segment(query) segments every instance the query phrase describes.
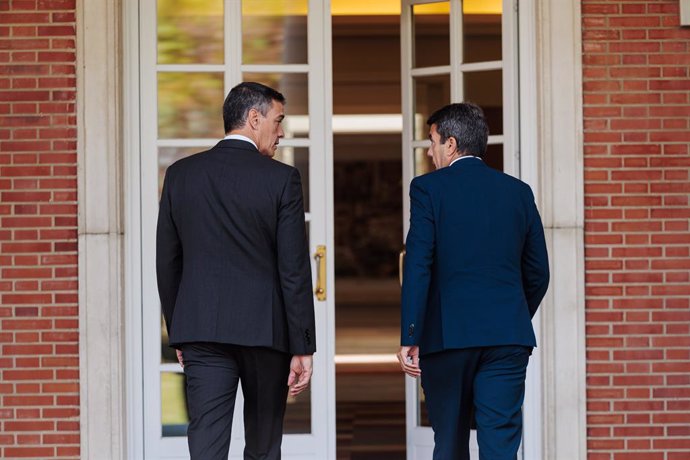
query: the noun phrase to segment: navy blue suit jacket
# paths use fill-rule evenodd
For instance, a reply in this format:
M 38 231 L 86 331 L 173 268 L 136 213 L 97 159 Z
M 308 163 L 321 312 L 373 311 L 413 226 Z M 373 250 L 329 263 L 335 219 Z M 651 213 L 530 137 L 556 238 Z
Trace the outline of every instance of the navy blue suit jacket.
M 549 278 L 548 259 L 542 223 L 530 187 L 519 180 L 486 166 L 482 160 L 473 157 L 461 159 L 450 166 L 414 179 L 410 186 L 411 210 L 402 289 L 401 345 L 419 345 L 421 354 L 456 348 L 510 345 L 537 346 L 531 321 L 547 289 Z
M 250 143 L 240 140 L 224 140 L 212 149 L 177 161 L 167 169 L 160 204 L 157 229 L 157 281 L 162 308 L 172 347 L 193 341 L 267 347 L 297 355 L 315 353 L 315 321 L 308 245 L 306 235 L 301 182 L 298 170 L 263 155 Z

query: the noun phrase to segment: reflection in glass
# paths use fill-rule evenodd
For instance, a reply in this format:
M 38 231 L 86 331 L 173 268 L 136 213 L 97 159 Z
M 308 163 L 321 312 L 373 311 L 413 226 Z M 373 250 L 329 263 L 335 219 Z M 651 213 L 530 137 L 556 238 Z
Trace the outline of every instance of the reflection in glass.
M 242 4 L 242 60 L 244 64 L 307 64 L 307 6 L 308 0 L 244 0 Z
M 466 14 L 467 6 L 465 3 L 463 18 L 463 62 L 466 63 L 500 60 L 502 59 L 502 16 L 500 13 L 496 14 Z M 496 2 L 498 7 L 502 6 L 500 2 Z
M 503 144 L 495 144 L 493 145 L 488 145 L 487 150 L 483 159 L 488 166 L 500 171 L 503 171 L 504 166 L 503 149 Z
M 283 123 L 286 138 L 308 137 L 309 133 L 308 102 L 308 77 L 306 73 L 287 74 L 267 73 L 244 73 L 243 76 L 244 81 L 254 81 L 267 85 L 283 94 L 286 99 L 286 104 L 285 109 L 286 117 Z
M 428 128 L 425 122 L 432 113 L 451 102 L 450 89 L 450 74 L 421 77 L 414 78 L 414 139 L 419 140 L 428 138 Z
M 186 405 L 187 405 L 185 388 L 186 382 L 184 374 L 175 372 L 161 372 L 161 413 L 162 437 L 186 436 L 189 417 Z
M 464 73 L 464 100 L 473 102 L 481 107 L 485 114 L 491 135 L 503 134 L 503 106 L 502 83 L 502 70 L 492 70 L 490 71 L 468 72 Z
M 285 416 L 284 421 L 284 434 L 303 434 L 312 432 L 311 415 L 311 389 L 310 387 L 295 397 L 288 396 Z
M 223 134 L 222 105 L 224 100 L 223 73 L 179 72 L 160 72 L 158 76 L 158 137 L 163 139 L 174 138 L 221 138 Z
M 413 67 L 417 68 L 422 67 L 446 65 L 450 64 L 450 9 L 449 2 L 413 5 L 413 51 Z
M 158 64 L 223 64 L 223 0 L 209 0 L 201 2 L 194 0 L 157 0 L 157 36 Z
M 432 158 L 428 156 L 429 148 L 414 148 L 414 177 L 419 176 L 436 170 L 434 165 Z
M 175 349 L 174 349 L 169 346 L 169 338 L 167 333 L 167 329 L 165 325 L 165 321 L 162 311 L 160 316 L 161 322 L 161 363 L 176 363 L 178 362 Z
M 201 147 L 160 147 L 158 151 L 158 196 L 160 197 L 162 191 L 163 183 L 166 171 L 169 166 L 178 160 L 191 155 L 207 150 L 209 148 Z
M 424 392 L 421 385 L 421 379 L 417 379 L 418 383 L 418 409 L 417 420 L 418 426 L 430 427 L 431 425 L 428 417 L 428 413 L 425 401 L 425 397 Z
M 309 177 L 309 148 L 293 147 L 279 147 L 276 151 L 274 159 L 283 163 L 296 167 L 300 173 L 302 186 L 305 212 L 309 212 Z

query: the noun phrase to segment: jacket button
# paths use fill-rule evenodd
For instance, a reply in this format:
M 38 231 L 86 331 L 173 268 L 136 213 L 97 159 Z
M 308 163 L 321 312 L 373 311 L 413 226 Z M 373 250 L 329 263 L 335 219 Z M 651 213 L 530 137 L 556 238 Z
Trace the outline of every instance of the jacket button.
M 409 325 L 408 332 L 408 336 L 411 337 L 414 335 L 414 327 L 415 327 L 414 323 L 413 323 Z

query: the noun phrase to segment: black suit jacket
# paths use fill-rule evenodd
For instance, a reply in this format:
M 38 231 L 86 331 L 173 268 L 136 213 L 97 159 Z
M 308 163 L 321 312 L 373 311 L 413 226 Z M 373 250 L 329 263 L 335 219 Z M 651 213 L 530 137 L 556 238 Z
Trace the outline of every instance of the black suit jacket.
M 310 264 L 305 228 L 302 192 L 299 172 L 294 168 L 262 155 L 252 144 L 239 140 L 223 140 L 212 149 L 180 160 L 169 167 L 166 173 L 160 204 L 157 231 L 157 270 L 158 288 L 171 346 L 192 342 L 208 342 L 267 347 L 297 355 L 315 353 L 314 314 Z

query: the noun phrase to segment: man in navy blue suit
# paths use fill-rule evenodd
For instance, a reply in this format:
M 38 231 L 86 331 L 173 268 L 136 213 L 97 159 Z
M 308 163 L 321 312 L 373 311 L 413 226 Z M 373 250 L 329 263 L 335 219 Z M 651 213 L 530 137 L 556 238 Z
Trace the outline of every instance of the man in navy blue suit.
M 402 289 L 401 347 L 398 357 L 404 372 L 413 377 L 421 376 L 429 416 L 435 435 L 434 460 L 469 460 L 469 436 L 472 417 L 476 422 L 480 460 L 516 460 L 522 432 L 522 411 L 527 363 L 536 341 L 531 321 L 547 289 L 549 278 L 548 259 L 542 223 L 530 187 L 517 179 L 486 166 L 482 159 L 487 147 L 488 129 L 482 110 L 471 103 L 457 103 L 441 108 L 429 117 L 431 147 L 427 150 L 437 170 L 414 179 L 410 186 L 411 211 Z

